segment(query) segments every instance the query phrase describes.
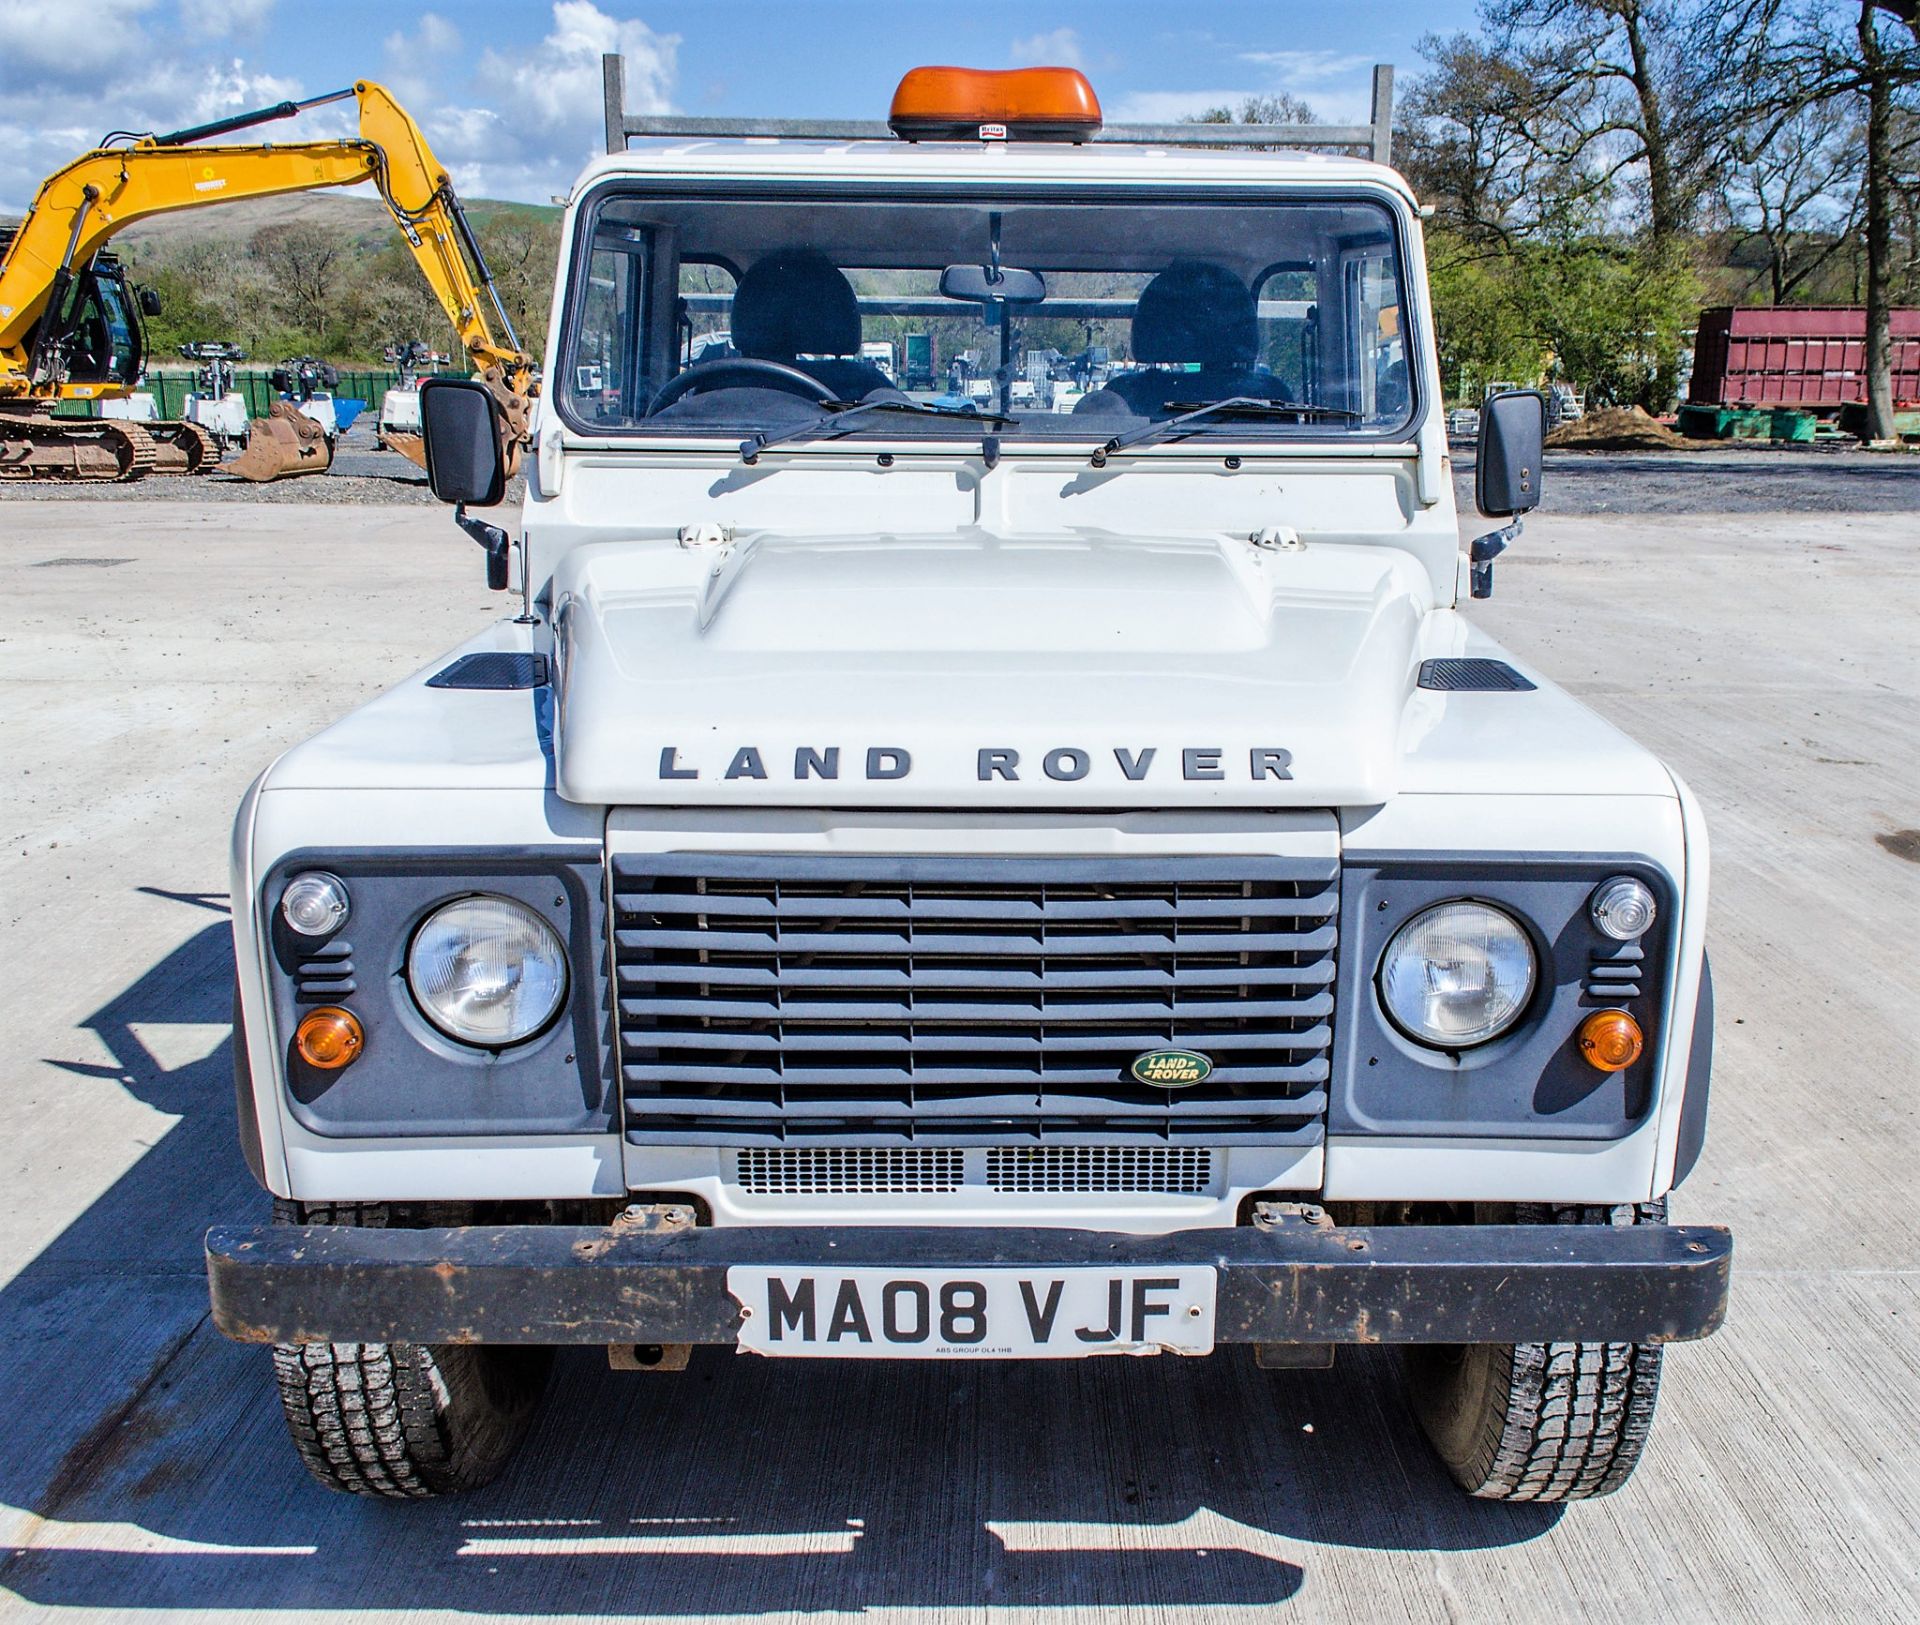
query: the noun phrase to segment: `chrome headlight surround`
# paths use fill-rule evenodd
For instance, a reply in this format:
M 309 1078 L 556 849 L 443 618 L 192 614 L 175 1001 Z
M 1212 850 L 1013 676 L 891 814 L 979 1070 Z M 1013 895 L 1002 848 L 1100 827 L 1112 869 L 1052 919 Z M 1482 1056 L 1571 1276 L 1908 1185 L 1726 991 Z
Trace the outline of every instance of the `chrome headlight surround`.
M 1528 931 L 1509 910 L 1475 899 L 1461 898 L 1430 904 L 1404 922 L 1387 942 L 1374 977 L 1382 1010 L 1400 1034 L 1428 1048 L 1454 1052 L 1485 1046 L 1513 1029 L 1526 1015 L 1539 980 L 1538 956 Z

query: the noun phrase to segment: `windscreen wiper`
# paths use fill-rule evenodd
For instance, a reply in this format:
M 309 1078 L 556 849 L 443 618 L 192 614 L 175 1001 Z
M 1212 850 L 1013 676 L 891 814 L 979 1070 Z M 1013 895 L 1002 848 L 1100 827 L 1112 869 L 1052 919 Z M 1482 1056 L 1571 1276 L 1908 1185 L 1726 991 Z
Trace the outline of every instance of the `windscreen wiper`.
M 830 401 L 823 403 L 823 415 L 815 421 L 798 425 L 777 433 L 756 431 L 741 443 L 740 456 L 743 463 L 752 465 L 763 450 L 782 443 L 819 435 L 830 438 L 844 431 L 850 422 L 865 415 L 887 413 L 953 419 L 982 424 L 994 429 L 1017 425 L 1019 419 L 1004 414 L 941 406 L 909 400 Z
M 1168 403 L 1177 415 L 1109 440 L 1092 454 L 1092 467 L 1103 467 L 1112 453 L 1152 442 L 1183 431 L 1185 427 L 1206 418 L 1223 416 L 1301 420 L 1312 418 L 1361 419 L 1362 413 L 1348 409 L 1243 396 L 1194 405 L 1190 403 Z

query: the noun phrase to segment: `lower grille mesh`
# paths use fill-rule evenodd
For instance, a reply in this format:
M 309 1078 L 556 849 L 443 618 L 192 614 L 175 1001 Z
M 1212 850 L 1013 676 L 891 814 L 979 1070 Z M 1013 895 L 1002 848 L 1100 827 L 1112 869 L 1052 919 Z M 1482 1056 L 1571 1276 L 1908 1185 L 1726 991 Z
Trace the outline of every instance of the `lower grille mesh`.
M 970 1155 L 984 1158 L 985 1187 L 999 1194 L 1107 1194 L 1142 1193 L 1205 1195 L 1211 1191 L 1215 1153 L 1199 1147 L 1097 1146 L 996 1147 Z M 743 1149 L 737 1153 L 736 1178 L 743 1192 L 760 1196 L 953 1194 L 968 1186 L 968 1152 L 958 1148 L 812 1147 L 788 1149 Z
M 738 1156 L 738 1180 L 743 1190 L 755 1195 L 860 1194 L 937 1194 L 958 1191 L 964 1179 L 964 1153 L 959 1149 L 855 1148 L 817 1147 L 800 1150 L 742 1150 Z
M 808 1142 L 839 1147 L 1317 1144 L 1323 1132 L 1334 1004 L 1338 869 L 1333 857 L 1010 858 L 671 853 L 613 855 L 611 917 L 625 1129 L 634 1143 L 780 1147 Z M 1192 1087 L 1156 1088 L 1132 1076 L 1134 1061 L 1169 1047 L 1199 1052 L 1212 1068 Z
M 1207 1194 L 1211 1185 L 1213 1153 L 1200 1147 L 1049 1146 L 993 1148 L 987 1152 L 988 1185 L 1000 1192 Z

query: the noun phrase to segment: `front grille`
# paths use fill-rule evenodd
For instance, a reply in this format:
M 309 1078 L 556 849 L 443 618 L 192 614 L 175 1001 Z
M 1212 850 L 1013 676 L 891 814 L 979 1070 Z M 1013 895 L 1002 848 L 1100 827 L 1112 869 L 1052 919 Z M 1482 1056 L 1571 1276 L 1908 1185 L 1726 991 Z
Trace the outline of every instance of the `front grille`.
M 1334 996 L 1338 871 L 1332 858 L 901 858 L 758 854 L 615 854 L 610 868 L 625 1130 L 636 1143 L 758 1146 L 830 1141 L 840 1145 L 1316 1144 L 1322 1132 Z M 1196 1050 L 1213 1062 L 1200 1084 L 1172 1091 L 1135 1082 L 1129 1070 L 1136 1057 L 1166 1047 Z
M 999 1192 L 1207 1194 L 1211 1188 L 1213 1152 L 1207 1148 L 1191 1146 L 1043 1146 L 1035 1147 L 994 1147 L 987 1152 L 988 1184 Z

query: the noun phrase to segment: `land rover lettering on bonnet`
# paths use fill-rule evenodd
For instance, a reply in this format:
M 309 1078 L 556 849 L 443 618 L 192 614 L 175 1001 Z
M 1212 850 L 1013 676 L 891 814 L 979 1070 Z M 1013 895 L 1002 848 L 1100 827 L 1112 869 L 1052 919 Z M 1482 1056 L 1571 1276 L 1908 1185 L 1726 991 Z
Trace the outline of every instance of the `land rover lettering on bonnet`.
M 496 501 L 516 449 L 473 385 L 430 385 L 426 460 L 506 597 L 498 622 L 269 765 L 244 798 L 232 842 L 240 1139 L 275 1222 L 236 1213 L 206 1239 L 215 1322 L 229 1337 L 269 1344 L 295 1447 L 322 1483 L 357 1493 L 420 1497 L 488 1482 L 531 1423 L 556 1345 L 598 1345 L 620 1371 L 670 1373 L 719 1356 L 966 1360 L 1190 1356 L 1326 1366 L 1344 1345 L 1402 1343 L 1415 1412 L 1448 1471 L 1473 1495 L 1560 1501 L 1619 1489 L 1641 1454 L 1667 1343 L 1710 1334 L 1726 1305 L 1730 1238 L 1667 1212 L 1703 1146 L 1712 1030 L 1702 815 L 1672 771 L 1493 641 L 1470 614 L 1540 492 L 1537 399 L 1497 396 L 1482 419 L 1479 525 L 1462 545 L 1416 198 L 1390 164 L 1388 77 L 1366 126 L 1114 128 L 1077 71 L 913 74 L 884 119 L 745 130 L 627 111 L 609 58 L 608 146 L 568 194 L 552 323 L 518 511 Z

